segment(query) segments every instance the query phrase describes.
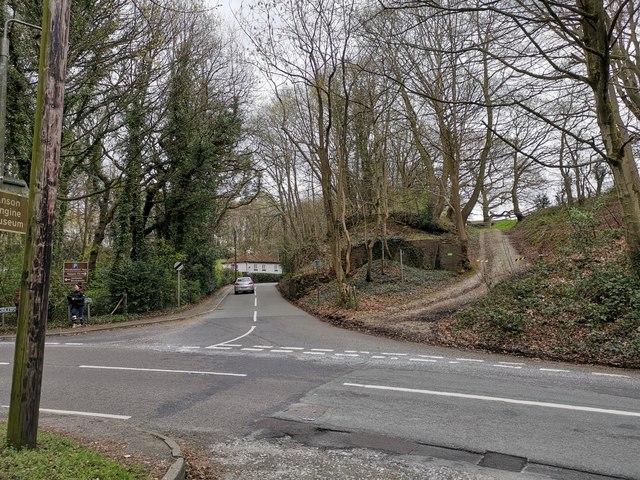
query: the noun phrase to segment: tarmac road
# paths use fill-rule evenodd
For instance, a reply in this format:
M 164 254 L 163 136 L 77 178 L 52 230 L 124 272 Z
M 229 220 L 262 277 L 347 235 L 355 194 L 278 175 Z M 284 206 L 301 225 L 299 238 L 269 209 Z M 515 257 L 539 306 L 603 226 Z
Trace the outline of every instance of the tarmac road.
M 309 461 L 308 450 L 333 457 L 333 469 L 349 463 L 353 471 L 341 478 L 439 478 L 426 473 L 431 468 L 448 469 L 441 478 L 477 478 L 490 472 L 488 478 L 640 478 L 640 373 L 464 352 L 390 340 L 338 329 L 316 320 L 283 300 L 273 285 L 259 285 L 255 295 L 229 295 L 216 311 L 196 310 L 183 321 L 155 324 L 131 329 L 97 332 L 88 327 L 84 333 L 47 339 L 41 408 L 121 422 L 182 438 L 193 438 L 246 469 L 233 478 L 336 478 L 318 458 Z M 0 340 L 0 405 L 8 405 L 13 342 Z M 298 466 L 271 477 L 256 459 L 258 449 L 271 459 L 272 466 L 284 461 Z M 375 469 L 395 460 L 394 477 Z M 373 469 L 370 477 L 356 465 L 366 461 Z M 247 473 L 252 458 L 256 476 Z M 284 452 L 298 452 L 295 461 Z M 305 474 L 299 473 L 305 464 L 311 469 Z M 410 466 L 406 477 L 397 473 Z

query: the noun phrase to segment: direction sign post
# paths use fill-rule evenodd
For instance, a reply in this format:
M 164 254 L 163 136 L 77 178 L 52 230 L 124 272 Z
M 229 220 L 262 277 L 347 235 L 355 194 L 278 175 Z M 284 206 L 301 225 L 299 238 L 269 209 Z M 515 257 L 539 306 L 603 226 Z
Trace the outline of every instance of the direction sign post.
M 28 224 L 27 220 L 28 206 L 28 198 L 5 190 L 0 190 L 0 230 L 13 233 L 26 234 Z
M 63 270 L 63 284 L 67 285 L 71 285 L 78 284 L 85 286 L 88 282 L 88 262 L 65 262 Z

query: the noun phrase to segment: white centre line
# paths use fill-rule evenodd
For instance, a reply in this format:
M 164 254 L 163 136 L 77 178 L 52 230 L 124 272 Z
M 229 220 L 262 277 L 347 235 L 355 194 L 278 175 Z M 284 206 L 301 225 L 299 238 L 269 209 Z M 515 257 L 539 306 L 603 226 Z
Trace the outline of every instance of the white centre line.
M 372 355 L 371 358 L 374 359 L 384 359 L 387 357 L 375 355 Z
M 138 368 L 130 367 L 95 366 L 93 365 L 80 365 L 79 368 L 92 369 L 117 370 L 122 371 L 136 371 L 160 373 L 178 373 L 189 374 L 206 375 L 223 376 L 246 377 L 246 374 L 241 374 L 220 372 L 200 371 L 181 370 L 161 369 Z
M 550 372 L 560 372 L 569 373 L 570 371 L 571 370 L 560 369 L 542 368 L 538 369 L 541 371 Z
M 236 338 L 230 340 L 206 347 L 204 347 L 208 349 L 215 348 L 219 348 L 222 346 L 226 345 L 231 344 L 234 342 L 251 334 L 256 327 L 257 326 L 252 326 L 249 330 L 249 331 L 242 335 Z M 255 317 L 255 313 L 254 311 L 254 315 Z
M 204 347 L 207 349 L 226 350 L 232 350 L 232 347 L 223 346 L 219 346 L 213 345 L 213 346 Z
M 254 307 L 257 307 L 257 296 L 255 296 L 254 301 Z
M 604 373 L 592 372 L 593 375 L 599 376 L 603 376 L 621 378 L 631 378 L 627 375 L 619 374 L 610 374 Z
M 254 311 L 253 316 L 253 322 L 257 322 L 257 311 Z
M 245 351 L 261 352 L 265 350 L 261 348 L 243 348 L 240 350 Z
M 421 358 L 439 359 L 444 359 L 444 357 L 440 356 L 421 355 L 420 355 L 417 356 Z
M 186 349 L 199 349 L 203 347 L 200 346 L 183 346 L 179 348 Z
M 460 398 L 466 399 L 498 402 L 539 407 L 561 409 L 623 416 L 640 417 L 640 412 L 636 412 L 620 410 L 607 409 L 592 407 L 544 402 L 531 401 L 489 396 L 458 393 L 453 392 L 435 391 L 416 389 L 376 385 L 372 385 L 349 383 L 343 383 L 344 386 L 359 388 L 392 391 L 407 393 L 416 393 L 426 395 Z
M 272 346 L 255 345 L 254 345 L 253 347 L 255 348 L 270 349 L 274 347 Z
M 71 342 L 67 342 L 62 345 L 77 346 L 81 346 L 85 344 L 81 343 Z
M 335 350 L 331 349 L 325 349 L 313 348 L 315 349 L 311 349 L 311 351 L 326 352 L 332 352 Z
M 292 350 L 278 349 L 272 349 L 274 350 L 269 350 L 273 353 L 293 353 L 293 351 Z
M 408 354 L 404 353 L 394 353 L 382 352 L 381 355 L 398 356 L 408 356 Z
M 10 365 L 10 363 L 6 362 L 0 362 L 0 365 Z
M 519 362 L 498 362 L 499 364 L 504 365 L 510 365 L 523 366 L 526 364 Z
M 41 412 L 57 414 L 64 415 L 76 416 L 95 417 L 112 419 L 127 420 L 131 418 L 131 416 L 97 413 L 93 412 L 79 411 L 72 411 L 64 410 L 50 409 L 40 408 L 39 411 Z M 2 405 L 2 408 L 8 409 L 9 406 Z
M 356 353 L 335 353 L 334 356 L 345 357 L 357 357 L 360 355 Z
M 411 361 L 422 362 L 428 362 L 437 363 L 437 360 L 433 359 L 421 358 L 412 358 L 408 359 Z
M 45 342 L 45 345 L 60 345 L 60 343 L 58 342 Z
M 495 365 L 492 366 L 496 367 L 505 368 L 517 369 L 521 369 L 522 368 L 521 366 L 513 365 L 493 364 Z
M 296 350 L 301 351 L 299 350 L 304 350 L 304 348 L 302 347 L 281 347 L 288 350 Z
M 304 354 L 313 355 L 325 355 L 325 352 L 306 351 L 305 351 L 301 352 Z
M 460 358 L 456 358 L 457 362 L 458 361 L 475 362 L 480 363 L 484 362 L 484 360 L 476 359 Z
M 447 363 L 452 364 L 458 364 L 461 362 L 457 361 L 450 361 Z

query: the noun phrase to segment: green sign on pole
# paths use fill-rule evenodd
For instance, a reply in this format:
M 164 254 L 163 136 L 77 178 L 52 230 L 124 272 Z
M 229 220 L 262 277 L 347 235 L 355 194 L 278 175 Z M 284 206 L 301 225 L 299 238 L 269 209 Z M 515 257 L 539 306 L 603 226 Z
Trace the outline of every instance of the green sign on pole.
M 0 189 L 0 230 L 10 232 L 22 234 L 26 234 L 27 230 L 27 222 L 28 198 L 23 196 L 17 195 Z

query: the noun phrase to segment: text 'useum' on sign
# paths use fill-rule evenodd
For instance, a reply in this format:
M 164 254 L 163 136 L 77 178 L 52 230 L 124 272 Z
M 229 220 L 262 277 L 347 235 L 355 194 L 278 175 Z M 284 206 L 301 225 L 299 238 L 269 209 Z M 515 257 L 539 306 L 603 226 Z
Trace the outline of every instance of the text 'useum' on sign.
M 16 233 L 25 234 L 27 230 L 27 220 L 28 198 L 4 191 L 0 191 L 0 230 Z

